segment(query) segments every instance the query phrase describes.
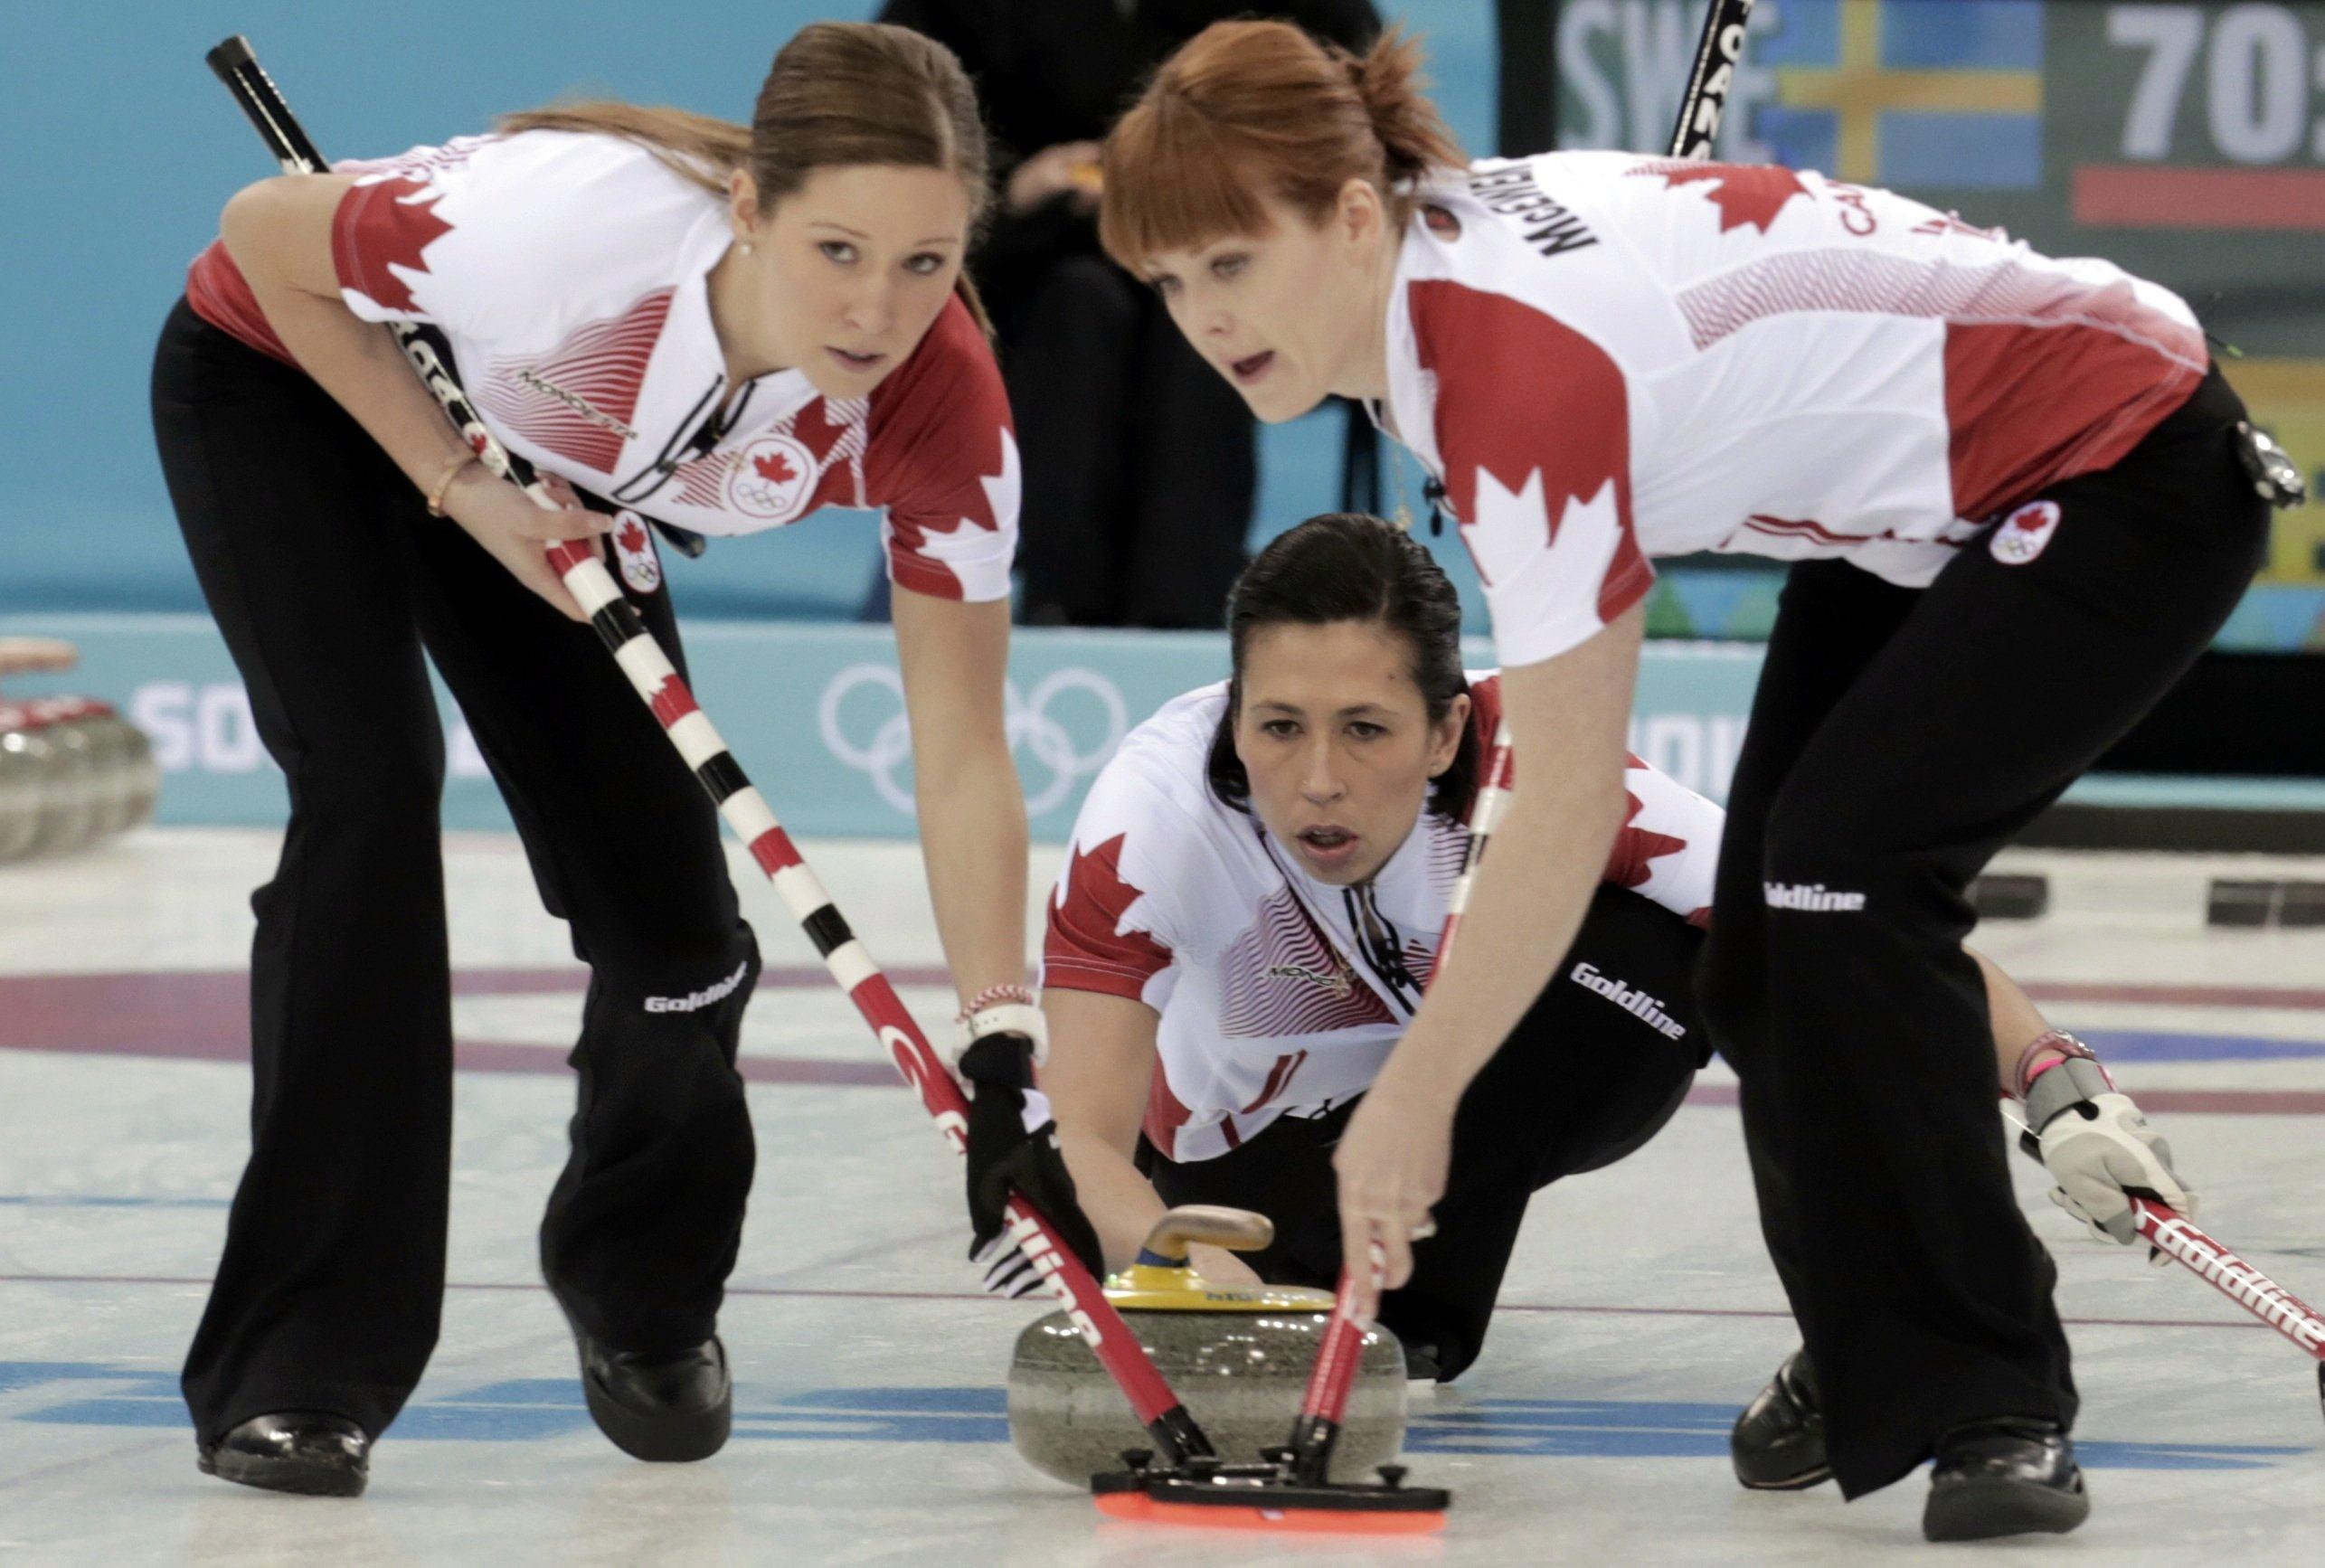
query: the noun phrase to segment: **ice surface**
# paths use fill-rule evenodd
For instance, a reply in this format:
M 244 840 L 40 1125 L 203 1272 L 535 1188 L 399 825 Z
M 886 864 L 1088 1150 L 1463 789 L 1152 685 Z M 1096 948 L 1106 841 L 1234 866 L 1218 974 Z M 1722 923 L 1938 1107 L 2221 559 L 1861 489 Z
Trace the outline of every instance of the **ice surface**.
M 1457 1505 L 1442 1541 L 1384 1547 L 1103 1525 L 1083 1498 L 1022 1465 L 1007 1444 L 1001 1384 L 1014 1333 L 1043 1306 L 983 1301 L 962 1259 L 956 1167 L 745 862 L 737 866 L 776 981 L 755 1001 L 745 1046 L 762 1163 L 723 1331 L 739 1384 L 735 1440 L 706 1465 L 647 1467 L 624 1459 L 594 1431 L 579 1400 L 569 1339 L 537 1277 L 532 1229 L 559 1162 L 572 1087 L 561 1062 L 579 1012 L 580 976 L 509 840 L 458 837 L 450 851 L 462 1047 L 450 1279 L 442 1343 L 413 1404 L 376 1450 L 371 1492 L 358 1502 L 275 1497 L 198 1476 L 176 1381 L 242 1157 L 248 1082 L 236 1050 L 249 888 L 264 876 L 273 845 L 265 834 L 149 830 L 78 859 L 0 871 L 0 1559 L 34 1563 L 1138 1563 L 1404 1562 L 1834 1563 L 1920 1560 L 1918 1479 L 1844 1509 L 1831 1492 L 1751 1496 L 1734 1486 L 1724 1457 L 1727 1422 L 1792 1342 L 1754 1227 L 1734 1109 L 1695 1104 L 1633 1160 L 1555 1188 L 1535 1204 L 1486 1354 L 1468 1377 L 1419 1408 L 1406 1444 L 1417 1479 L 1454 1488 Z M 2054 874 L 2053 916 L 1977 939 L 2098 1044 L 2169 1133 L 2215 1234 L 2314 1303 L 2324 1299 L 2325 933 L 2208 933 L 2200 926 L 2202 862 L 2019 855 L 2009 864 Z M 2058 1258 L 2086 1403 L 2078 1435 L 2096 1507 L 2081 1533 L 2012 1552 L 2112 1563 L 2325 1561 L 2325 1438 L 2311 1367 L 2205 1287 L 2084 1237 L 2043 1200 L 2039 1172 L 2022 1167 L 2021 1194 Z M 926 1021 L 948 1013 L 917 859 L 900 845 L 816 845 L 809 858 Z M 1055 852 L 1039 851 L 1031 897 L 1039 902 Z

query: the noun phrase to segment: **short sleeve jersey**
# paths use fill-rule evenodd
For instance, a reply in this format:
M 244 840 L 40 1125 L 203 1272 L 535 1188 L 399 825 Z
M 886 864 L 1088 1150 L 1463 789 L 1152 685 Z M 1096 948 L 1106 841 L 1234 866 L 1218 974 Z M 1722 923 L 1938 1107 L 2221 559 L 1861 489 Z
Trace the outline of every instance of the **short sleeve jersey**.
M 1019 468 L 1006 394 L 990 349 L 961 301 L 950 299 L 917 347 L 864 399 L 826 399 L 794 368 L 731 387 L 709 308 L 707 275 L 732 242 L 722 200 L 629 141 L 607 135 L 533 131 L 421 147 L 392 159 L 338 165 L 362 177 L 342 200 L 332 227 L 333 259 L 345 303 L 362 319 L 430 322 L 449 338 L 462 382 L 493 434 L 512 451 L 610 504 L 705 534 L 732 535 L 785 525 L 826 505 L 881 509 L 891 577 L 902 586 L 940 597 L 981 600 L 1006 597 L 1018 519 Z M 222 244 L 197 258 L 188 278 L 188 302 L 210 323 L 289 363 Z
M 2192 392 L 2209 364 L 2202 334 L 2184 301 L 2100 260 L 2055 260 L 1904 197 L 1788 169 L 1673 162 L 1618 153 L 1577 152 L 1481 163 L 1421 186 L 1388 305 L 1389 394 L 1382 420 L 1440 479 L 1483 580 L 1503 665 L 1536 663 L 1575 647 L 1648 593 L 1651 558 L 1711 549 L 1792 559 L 1840 556 L 1890 581 L 1919 588 L 2003 513 L 2056 482 L 2112 465 Z
M 1208 788 L 1205 760 L 1227 698 L 1224 682 L 1177 697 L 1129 735 L 1086 797 L 1050 904 L 1044 947 L 1043 985 L 1139 1000 L 1158 1014 L 1157 1062 L 1143 1129 L 1166 1157 L 1194 1161 L 1229 1152 L 1283 1114 L 1315 1115 L 1366 1091 L 1404 1031 L 1432 971 L 1451 892 L 1468 852 L 1469 833 L 1459 822 L 1427 811 L 1370 883 L 1349 889 L 1317 882 L 1272 843 L 1255 817 L 1223 803 Z M 1719 808 L 1632 757 L 1625 772 L 1628 814 L 1602 875 L 1606 884 L 1631 889 L 1700 925 L 1707 920 L 1723 817 Z M 1473 676 L 1473 727 L 1483 746 L 1498 722 L 1498 680 Z

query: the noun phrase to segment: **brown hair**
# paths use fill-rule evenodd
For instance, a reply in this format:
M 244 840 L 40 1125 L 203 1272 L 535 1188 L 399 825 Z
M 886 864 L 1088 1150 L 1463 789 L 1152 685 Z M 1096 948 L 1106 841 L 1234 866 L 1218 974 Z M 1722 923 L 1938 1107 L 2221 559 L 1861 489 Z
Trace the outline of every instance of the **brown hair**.
M 984 217 L 990 199 L 989 149 L 972 87 L 959 61 L 946 46 L 907 28 L 878 24 L 821 23 L 805 27 L 779 51 L 759 93 L 750 126 L 673 108 L 592 99 L 505 116 L 497 123 L 503 135 L 542 129 L 613 135 L 639 144 L 680 175 L 723 197 L 732 172 L 747 168 L 760 193 L 762 214 L 796 192 L 820 167 L 870 165 L 943 169 L 957 175 L 969 198 L 971 234 Z M 991 333 L 988 320 L 964 269 L 957 288 L 980 328 Z
M 1320 222 L 1351 178 L 1373 184 L 1401 223 L 1405 204 L 1399 184 L 1467 163 L 1459 144 L 1422 90 L 1420 43 L 1394 29 L 1384 34 L 1361 59 L 1282 22 L 1245 22 L 1211 24 L 1164 63 L 1105 141 L 1101 242 L 1117 261 L 1133 269 L 1158 252 L 1194 248 L 1226 235 L 1257 233 L 1268 226 L 1260 198 L 1270 194 Z

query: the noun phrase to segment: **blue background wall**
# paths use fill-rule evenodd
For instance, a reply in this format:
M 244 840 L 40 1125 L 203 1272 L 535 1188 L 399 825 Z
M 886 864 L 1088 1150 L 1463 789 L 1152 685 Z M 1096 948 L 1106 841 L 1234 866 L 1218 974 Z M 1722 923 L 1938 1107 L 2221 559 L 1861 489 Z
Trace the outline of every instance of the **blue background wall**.
M 743 117 L 776 46 L 807 21 L 867 17 L 873 5 L 708 0 L 647 6 L 610 0 L 408 0 L 392 12 L 337 0 L 90 0 L 8 6 L 10 86 L 0 97 L 0 208 L 8 213 L 8 285 L 0 290 L 0 336 L 11 356 L 0 387 L 1 611 L 200 609 L 152 450 L 145 394 L 152 343 L 193 255 L 213 237 L 221 204 L 239 186 L 272 171 L 258 142 L 201 57 L 224 35 L 245 33 L 326 155 L 369 156 L 483 128 L 494 114 L 588 91 Z M 867 521 L 832 514 L 772 536 L 721 545 L 677 575 L 676 590 L 690 614 L 853 613 L 874 569 Z M 1480 0 L 1411 0 L 1381 7 L 1429 33 L 1445 109 L 1471 148 L 1490 151 L 1493 101 L 1491 8 Z M 1268 534 L 1337 502 L 1341 416 L 1332 411 L 1268 433 L 1258 531 Z M 1450 561 L 1469 582 L 1467 562 L 1449 537 Z

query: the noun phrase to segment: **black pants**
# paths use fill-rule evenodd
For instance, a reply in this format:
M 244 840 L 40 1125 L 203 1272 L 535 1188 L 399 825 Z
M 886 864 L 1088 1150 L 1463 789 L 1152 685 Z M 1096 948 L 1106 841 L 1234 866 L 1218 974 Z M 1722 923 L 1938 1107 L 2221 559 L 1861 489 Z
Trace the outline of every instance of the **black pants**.
M 1226 594 L 1242 565 L 1257 482 L 1255 423 L 1239 394 L 1191 349 L 1154 294 L 1101 255 L 1066 255 L 1011 298 L 1002 322 L 1002 360 L 1021 449 L 1024 484 L 1021 553 L 1026 623 L 1210 629 L 1223 626 Z
M 199 1432 L 212 1437 L 253 1415 L 296 1408 L 336 1412 L 377 1435 L 400 1411 L 435 1344 L 444 1275 L 452 1080 L 449 984 L 439 820 L 443 746 L 422 649 L 453 691 L 516 820 L 543 896 L 592 971 L 574 1063 L 581 1075 L 572 1151 L 542 1226 L 542 1263 L 559 1300 L 580 1326 L 625 1349 L 674 1349 L 707 1337 L 736 1252 L 754 1154 L 742 1084 L 732 1063 L 758 957 L 727 876 L 713 808 L 591 630 L 548 609 L 450 523 L 430 519 L 411 487 L 361 429 L 309 380 L 199 321 L 182 302 L 163 331 L 152 392 L 162 463 L 201 585 L 247 685 L 259 732 L 286 777 L 292 808 L 275 878 L 253 897 L 251 1151 L 183 1385 Z M 666 590 L 636 601 L 664 647 L 679 653 Z M 686 1010 L 648 1005 L 723 987 L 723 997 Z
M 1607 887 L 1598 893 L 1576 940 L 1542 995 L 1468 1090 L 1456 1116 L 1448 1190 L 1435 1207 L 1436 1234 L 1415 1244 L 1413 1278 L 1385 1298 L 1380 1320 L 1410 1346 L 1434 1346 L 1441 1377 L 1450 1379 L 1476 1359 L 1531 1193 L 1561 1177 L 1606 1167 L 1639 1148 L 1675 1114 L 1707 1051 L 1693 998 L 1692 971 L 1702 932 L 1640 894 Z M 1355 1101 L 1316 1119 L 1281 1118 L 1233 1151 L 1202 1162 L 1173 1163 L 1149 1155 L 1150 1176 L 1167 1204 L 1217 1203 L 1266 1213 L 1277 1225 L 1272 1246 L 1245 1259 L 1269 1282 L 1331 1288 L 1337 1280 L 1342 1252 L 1332 1155 Z M 1662 1025 L 1584 982 L 1597 977 L 1646 997 L 1668 1023 Z
M 2263 553 L 2267 515 L 2237 466 L 2229 429 L 2242 407 L 2217 373 L 2116 468 L 2054 487 L 2062 519 L 2039 556 L 2008 565 L 1976 539 L 1923 591 L 1898 589 L 1838 561 L 1796 565 L 1785 588 L 1730 796 L 1702 1000 L 1715 1042 L 1741 1074 L 1743 1116 L 1766 1240 L 1822 1383 L 1834 1472 L 1852 1497 L 1909 1472 L 1953 1426 L 2008 1414 L 2071 1422 L 2076 1403 L 2064 1337 L 2051 1299 L 2056 1270 L 2018 1209 L 2008 1174 L 1985 990 L 1961 943 L 1974 924 L 1966 887 L 1992 855 L 2126 731 L 2188 667 L 2235 605 Z

